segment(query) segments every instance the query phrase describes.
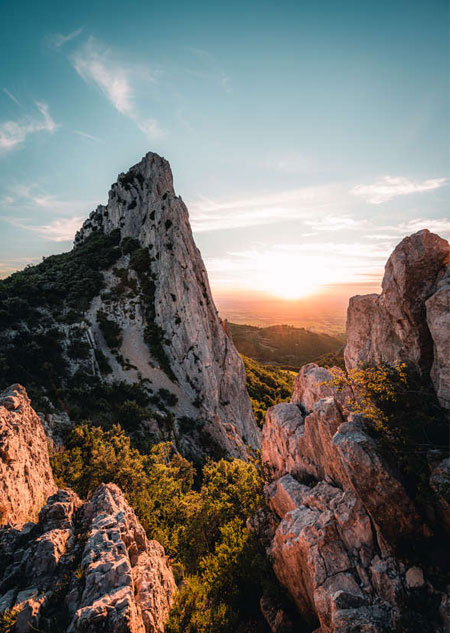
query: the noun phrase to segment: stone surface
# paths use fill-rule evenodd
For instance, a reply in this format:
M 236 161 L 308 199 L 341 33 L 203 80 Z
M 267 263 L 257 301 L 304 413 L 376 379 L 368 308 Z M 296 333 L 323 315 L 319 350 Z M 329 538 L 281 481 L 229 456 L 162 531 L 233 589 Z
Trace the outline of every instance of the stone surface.
M 30 405 L 30 401 L 22 385 L 14 384 L 0 394 L 0 524 L 24 523 L 37 518 L 38 512 L 49 496 L 57 490 L 50 467 L 46 436 L 40 420 Z
M 268 547 L 276 576 L 291 596 L 303 620 L 307 621 L 311 630 L 319 624 L 321 633 L 385 633 L 396 630 L 407 630 L 405 622 L 417 622 L 418 630 L 436 633 L 443 631 L 446 608 L 445 596 L 424 580 L 423 570 L 418 567 L 407 568 L 397 557 L 397 551 L 406 542 L 416 543 L 429 536 L 430 532 L 398 477 L 383 458 L 375 441 L 366 433 L 363 417 L 353 415 L 345 418 L 342 393 L 335 393 L 327 381 L 328 371 L 311 364 L 302 369 L 296 380 L 292 402 L 278 405 L 269 409 L 263 429 L 262 460 L 273 480 L 264 489 L 269 508 L 280 520 Z M 447 459 L 436 464 L 433 473 L 435 490 L 445 496 L 448 485 Z M 425 611 L 411 592 L 419 591 L 427 606 Z
M 7 528 L 0 530 L 0 554 L 3 564 L 0 570 L 0 605 L 4 608 L 18 609 L 19 613 L 15 630 L 19 633 L 28 633 L 39 628 L 57 630 L 61 633 L 93 633 L 106 630 L 112 633 L 162 633 L 176 587 L 172 572 L 168 564 L 162 547 L 155 541 L 149 541 L 141 525 L 118 487 L 113 484 L 102 484 L 84 504 L 71 490 L 60 490 L 52 496 L 39 514 L 39 523 L 21 529 Z
M 107 205 L 98 207 L 90 216 L 76 236 L 75 244 L 80 244 L 94 229 L 108 233 L 120 228 L 122 238 L 131 237 L 138 240 L 141 247 L 148 248 L 151 258 L 151 270 L 155 284 L 154 295 L 155 324 L 164 332 L 163 347 L 176 381 L 161 372 L 144 342 L 143 333 L 146 324 L 143 307 L 138 302 L 118 301 L 107 306 L 102 305 L 100 298 L 94 300 L 90 313 L 92 325 L 91 336 L 94 346 L 102 349 L 114 370 L 113 377 L 123 380 L 152 380 L 153 391 L 163 386 L 179 398 L 174 412 L 180 416 L 203 421 L 203 428 L 226 453 L 233 456 L 246 457 L 246 446 L 256 449 L 260 446 L 260 434 L 253 417 L 250 401 L 246 391 L 244 366 L 219 317 L 212 298 L 205 266 L 193 239 L 187 209 L 181 198 L 175 194 L 171 170 L 168 162 L 156 154 L 149 153 L 125 174 L 121 174 L 110 190 Z M 106 346 L 96 321 L 96 313 L 99 308 L 103 309 L 111 320 L 116 321 L 124 334 L 120 352 L 138 371 L 121 367 Z M 128 261 L 126 257 L 115 266 L 127 266 Z M 184 439 L 185 448 L 189 449 L 189 437 Z
M 426 301 L 426 308 L 427 322 L 433 341 L 433 363 L 431 371 L 431 377 L 436 390 L 437 395 L 442 406 L 450 410 L 450 267 L 448 267 L 444 278 L 438 282 L 438 288 L 434 294 Z
M 347 344 L 345 350 L 345 361 L 347 369 L 355 368 L 362 363 L 373 363 L 402 361 L 411 364 L 426 376 L 430 373 L 441 402 L 445 407 L 450 407 L 449 303 L 449 290 L 448 279 L 439 287 L 450 259 L 450 247 L 447 241 L 425 229 L 403 239 L 397 246 L 387 262 L 380 295 L 355 296 L 350 299 L 347 315 Z

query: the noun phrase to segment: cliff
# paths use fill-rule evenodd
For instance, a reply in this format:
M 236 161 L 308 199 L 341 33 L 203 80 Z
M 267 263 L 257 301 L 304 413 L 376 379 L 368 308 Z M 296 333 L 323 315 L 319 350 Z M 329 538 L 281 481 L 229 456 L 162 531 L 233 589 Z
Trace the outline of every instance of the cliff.
M 430 375 L 442 406 L 450 409 L 450 289 L 449 278 L 450 246 L 448 242 L 427 230 L 423 230 L 401 240 L 387 262 L 380 295 L 355 296 L 350 299 L 347 316 L 347 344 L 345 350 L 345 361 L 347 369 L 356 367 L 362 363 L 371 363 L 403 361 L 415 367 L 425 376 Z
M 405 488 L 397 471 L 386 459 L 380 447 L 370 434 L 362 415 L 345 415 L 343 405 L 345 394 L 328 385 L 333 375 L 325 369 L 312 364 L 303 367 L 297 379 L 292 401 L 270 408 L 263 429 L 262 458 L 272 480 L 266 487 L 266 499 L 278 522 L 269 550 L 278 579 L 286 587 L 309 631 L 319 626 L 322 633 L 410 631 L 444 632 L 450 622 L 448 610 L 449 598 L 444 584 L 435 581 L 436 568 L 417 552 L 442 548 L 433 541 L 433 530 L 440 534 L 448 519 L 448 490 L 449 472 L 447 459 L 432 471 L 431 480 L 439 481 L 436 499 L 429 503 L 442 508 L 437 521 L 430 527 Z M 441 561 L 443 571 L 447 564 L 444 557 Z M 405 554 L 411 548 L 415 555 Z
M 48 497 L 57 490 L 50 467 L 46 436 L 40 420 L 30 405 L 30 401 L 23 386 L 15 384 L 0 394 L 0 525 L 8 523 L 22 524 L 37 518 L 38 513 Z
M 52 416 L 65 413 L 75 421 L 85 418 L 117 421 L 153 441 L 173 440 L 185 454 L 198 458 L 205 454 L 247 457 L 247 448 L 257 449 L 261 442 L 245 386 L 244 366 L 231 340 L 222 326 L 210 292 L 207 274 L 200 254 L 194 243 L 186 207 L 174 191 L 170 167 L 167 161 L 155 154 L 149 153 L 111 186 L 107 205 L 96 208 L 77 235 L 73 252 L 48 258 L 41 265 L 21 272 L 0 283 L 0 296 L 6 309 L 0 312 L 0 321 L 4 327 L 0 335 L 6 361 L 3 379 L 22 381 L 32 392 L 39 410 Z M 123 402 L 135 404 L 124 411 Z

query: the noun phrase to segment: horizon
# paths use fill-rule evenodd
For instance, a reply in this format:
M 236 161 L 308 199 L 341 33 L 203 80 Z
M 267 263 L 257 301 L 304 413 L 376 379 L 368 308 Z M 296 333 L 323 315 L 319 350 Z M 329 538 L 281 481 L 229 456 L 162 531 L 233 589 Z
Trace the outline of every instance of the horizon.
M 425 227 L 447 239 L 450 235 L 448 170 L 449 153 L 445 130 L 448 126 L 448 8 L 443 1 L 369 5 L 351 2 L 339 8 L 329 1 L 321 8 L 291 1 L 278 8 L 267 2 L 215 8 L 202 1 L 188 11 L 183 3 L 173 1 L 164 13 L 151 4 L 139 13 L 114 1 L 94 7 L 82 1 L 75 9 L 48 2 L 25 8 L 6 7 L 2 43 L 3 58 L 14 60 L 1 70 L 0 161 L 1 278 L 53 254 L 70 250 L 74 234 L 93 208 L 104 202 L 111 183 L 150 150 L 165 156 L 171 164 L 176 192 L 186 201 L 196 243 L 203 255 L 216 305 L 225 318 L 253 315 L 253 321 L 313 322 L 313 311 L 318 308 L 317 319 L 343 320 L 349 296 L 379 291 L 384 265 L 398 241 Z

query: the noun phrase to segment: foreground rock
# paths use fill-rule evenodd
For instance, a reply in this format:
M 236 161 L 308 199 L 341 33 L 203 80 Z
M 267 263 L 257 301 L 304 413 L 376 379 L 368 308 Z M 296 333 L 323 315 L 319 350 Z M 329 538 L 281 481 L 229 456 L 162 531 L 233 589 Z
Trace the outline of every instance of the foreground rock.
M 430 537 L 432 531 L 423 521 L 401 482 L 380 453 L 374 440 L 367 435 L 363 418 L 356 416 L 344 417 L 343 408 L 344 393 L 335 391 L 328 383 L 331 373 L 311 363 L 303 368 L 296 380 L 292 401 L 269 408 L 263 432 L 262 459 L 273 480 L 265 489 L 268 505 L 280 521 L 269 549 L 278 579 L 286 587 L 303 619 L 308 623 L 311 631 L 319 626 L 322 633 L 417 631 L 433 633 L 445 630 L 445 609 L 448 599 L 443 586 L 434 588 L 426 570 L 398 557 L 398 552 L 406 542 L 420 544 Z M 435 470 L 434 486 L 441 489 L 447 472 L 443 465 Z
M 36 630 L 66 632 L 94 633 L 99 631 L 141 633 L 162 633 L 175 590 L 175 582 L 162 547 L 155 541 L 148 540 L 142 527 L 117 486 L 102 484 L 87 502 L 82 502 L 71 490 L 59 490 L 41 511 L 37 525 L 28 524 L 21 530 L 6 528 L 0 531 L 0 555 L 2 562 L 0 577 L 0 610 L 9 609 L 17 615 L 15 633 L 26 633 Z
M 387 262 L 380 295 L 375 294 L 351 297 L 347 315 L 347 344 L 345 350 L 345 362 L 348 370 L 362 363 L 372 363 L 404 361 L 414 366 L 426 376 L 430 374 L 442 406 L 450 409 L 450 287 L 447 267 L 450 261 L 450 247 L 448 242 L 427 230 L 422 230 L 406 238 L 397 246 Z
M 30 405 L 30 401 L 23 386 L 15 384 L 0 394 L 0 524 L 13 523 L 23 523 L 36 519 L 39 511 L 50 495 L 57 491 L 50 467 L 46 436 L 40 420 Z

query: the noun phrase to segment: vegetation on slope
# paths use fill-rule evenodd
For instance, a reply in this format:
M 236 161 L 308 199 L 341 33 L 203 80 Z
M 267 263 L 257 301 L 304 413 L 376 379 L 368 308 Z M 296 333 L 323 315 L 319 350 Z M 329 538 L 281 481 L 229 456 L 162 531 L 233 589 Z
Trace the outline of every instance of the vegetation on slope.
M 261 328 L 254 326 L 228 323 L 235 345 L 240 353 L 261 363 L 280 366 L 281 368 L 298 371 L 302 365 L 314 361 L 325 354 L 336 353 L 341 349 L 345 342 L 345 337 L 341 335 L 331 335 L 312 332 L 302 328 L 297 328 L 287 325 L 279 325 Z
M 433 388 L 420 377 L 418 373 L 403 363 L 391 365 L 385 363 L 375 366 L 367 365 L 347 372 L 339 369 L 332 370 L 333 376 L 332 382 L 333 386 L 350 394 L 346 399 L 345 406 L 348 413 L 362 414 L 369 430 L 380 444 L 387 458 L 400 473 L 411 495 L 419 501 L 427 499 L 431 493 L 428 487 L 429 471 L 427 452 L 434 448 L 448 450 L 448 422 L 445 414 L 438 402 Z
M 242 356 L 244 362 L 246 373 L 246 385 L 251 401 L 256 421 L 262 427 L 267 409 L 272 406 L 279 403 L 290 399 L 292 392 L 295 373 L 287 370 L 281 370 L 273 367 L 265 366 L 249 358 Z
M 163 544 L 174 568 L 178 581 L 183 580 L 166 629 L 169 633 L 210 633 L 232 633 L 248 631 L 267 631 L 259 609 L 259 599 L 264 591 L 278 592 L 271 568 L 262 546 L 254 532 L 248 529 L 245 521 L 255 515 L 263 503 L 263 481 L 257 464 L 239 460 L 207 462 L 201 470 L 196 471 L 193 464 L 178 454 L 170 443 L 157 444 L 147 453 L 140 452 L 131 445 L 130 439 L 118 424 L 107 431 L 86 423 L 74 428 L 67 439 L 66 448 L 53 454 L 51 461 L 58 484 L 69 486 L 86 498 L 100 482 L 113 482 L 120 486 L 149 535 Z

